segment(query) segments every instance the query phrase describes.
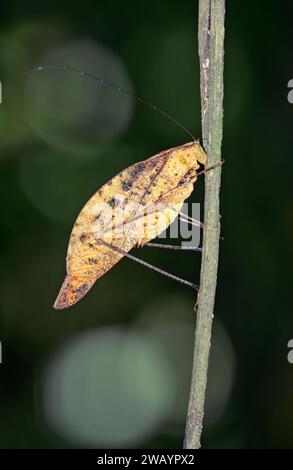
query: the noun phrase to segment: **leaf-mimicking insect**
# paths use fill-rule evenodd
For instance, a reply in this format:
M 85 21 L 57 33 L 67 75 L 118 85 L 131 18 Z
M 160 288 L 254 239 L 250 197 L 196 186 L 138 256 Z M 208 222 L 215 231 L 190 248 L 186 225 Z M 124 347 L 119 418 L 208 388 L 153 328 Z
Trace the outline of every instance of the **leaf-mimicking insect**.
M 136 246 L 142 246 L 158 236 L 173 222 L 180 212 L 184 202 L 190 195 L 197 177 L 200 165 L 206 165 L 206 155 L 199 142 L 193 138 L 192 142 L 169 149 L 143 161 L 136 163 L 122 171 L 102 186 L 89 200 L 85 205 L 78 216 L 72 230 L 69 242 L 66 263 L 66 276 L 53 307 L 60 310 L 69 307 L 79 301 L 90 289 L 96 281 L 108 271 L 124 256 L 135 258 L 127 253 Z M 180 126 L 190 135 L 192 134 L 173 118 L 139 97 L 138 100 L 145 103 L 171 119 Z M 110 83 L 89 74 L 83 73 L 91 78 L 107 84 L 120 91 L 121 89 Z M 190 283 L 170 274 L 169 277 L 176 279 L 192 287 L 197 287 Z M 48 68 L 61 68 L 57 66 L 40 67 L 34 70 L 44 70 Z M 71 67 L 62 67 L 66 70 L 79 71 Z M 158 272 L 166 273 L 155 267 Z M 148 266 L 147 262 L 139 261 Z
M 162 233 L 177 216 L 185 200 L 191 195 L 199 166 L 206 163 L 206 155 L 198 142 L 191 142 L 175 148 L 170 149 L 141 162 L 135 164 L 124 170 L 101 187 L 89 200 L 80 213 L 74 225 L 69 242 L 67 257 L 67 274 L 55 303 L 54 307 L 58 309 L 69 307 L 81 299 L 89 290 L 97 279 L 104 275 L 111 268 L 129 251 L 136 246 L 142 246 Z M 117 247 L 119 251 L 112 248 Z

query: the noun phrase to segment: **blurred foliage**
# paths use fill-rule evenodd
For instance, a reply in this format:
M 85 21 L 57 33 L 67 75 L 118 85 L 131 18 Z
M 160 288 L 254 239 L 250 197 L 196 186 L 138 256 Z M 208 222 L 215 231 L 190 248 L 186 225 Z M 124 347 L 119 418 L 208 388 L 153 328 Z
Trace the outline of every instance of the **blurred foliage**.
M 50 71 L 28 76 L 23 73 L 38 64 L 71 65 L 103 77 L 136 93 L 173 115 L 196 135 L 200 136 L 199 77 L 196 37 L 196 2 L 161 1 L 123 2 L 85 0 L 82 4 L 61 0 L 42 3 L 12 0 L 1 8 L 0 61 L 3 102 L 0 107 L 1 280 L 0 285 L 0 340 L 2 344 L 3 363 L 0 367 L 0 448 L 16 448 L 104 446 L 177 447 L 182 446 L 194 331 L 193 292 L 125 260 L 99 281 L 82 301 L 68 311 L 54 312 L 52 305 L 64 276 L 66 247 L 73 222 L 84 203 L 103 183 L 129 164 L 191 139 L 168 120 L 131 99 L 84 77 L 60 71 Z M 292 77 L 292 2 L 227 2 L 225 69 L 225 121 L 223 155 L 226 161 L 223 170 L 221 255 L 215 316 L 214 341 L 210 370 L 206 425 L 203 438 L 203 447 L 254 448 L 293 447 L 292 394 L 293 368 L 287 361 L 287 343 L 293 336 L 291 296 L 293 230 L 292 215 L 292 106 L 287 101 L 287 83 Z M 195 282 L 199 279 L 200 255 L 146 249 L 135 252 L 151 262 Z M 190 201 L 202 201 L 203 184 L 199 181 Z

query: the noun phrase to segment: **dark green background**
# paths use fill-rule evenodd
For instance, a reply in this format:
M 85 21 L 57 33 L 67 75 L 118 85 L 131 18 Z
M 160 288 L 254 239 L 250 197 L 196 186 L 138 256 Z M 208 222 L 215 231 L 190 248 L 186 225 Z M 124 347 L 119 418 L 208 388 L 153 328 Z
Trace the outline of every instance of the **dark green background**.
M 189 349 L 187 371 L 191 368 L 191 349 L 194 325 L 194 294 L 186 288 L 130 262 L 124 260 L 95 285 L 86 298 L 68 311 L 53 311 L 52 305 L 64 276 L 64 263 L 69 234 L 78 211 L 95 190 L 124 167 L 162 150 L 191 140 L 183 131 L 161 116 L 135 103 L 130 126 L 113 140 L 99 136 L 99 118 L 93 126 L 78 116 L 78 107 L 85 94 L 88 100 L 98 84 L 65 72 L 50 72 L 33 77 L 33 83 L 28 96 L 24 72 L 40 62 L 48 51 L 84 38 L 110 49 L 123 62 L 135 92 L 173 115 L 200 137 L 200 119 L 197 47 L 197 1 L 94 1 L 72 2 L 60 0 L 51 2 L 12 1 L 1 4 L 0 57 L 3 102 L 0 106 L 0 187 L 1 201 L 0 224 L 1 249 L 0 326 L 3 360 L 0 369 L 0 448 L 77 447 L 84 445 L 77 439 L 67 438 L 47 423 L 42 410 L 42 376 L 51 358 L 69 340 L 91 329 L 120 325 L 135 326 L 141 311 L 167 310 L 163 324 L 168 335 L 168 300 L 185 304 L 183 316 L 189 316 L 190 334 L 186 339 Z M 226 162 L 223 169 L 221 204 L 223 242 L 222 240 L 215 316 L 228 337 L 233 354 L 234 371 L 232 388 L 220 417 L 203 432 L 203 447 L 258 448 L 293 447 L 293 366 L 287 362 L 288 342 L 293 336 L 292 303 L 292 128 L 293 106 L 287 102 L 287 83 L 293 77 L 292 38 L 293 3 L 263 1 L 227 2 L 225 54 L 225 108 L 223 154 Z M 200 256 L 146 249 L 135 254 L 196 283 L 199 277 Z M 144 437 L 124 445 L 138 447 L 181 447 L 184 431 L 184 422 L 182 415 L 175 426 L 169 419 Z M 128 98 L 111 92 L 111 107 L 120 114 L 128 104 Z M 201 203 L 203 185 L 200 181 L 190 200 Z M 98 73 L 89 59 L 85 71 Z M 36 107 L 45 99 L 40 115 L 34 115 Z M 188 374 L 183 398 L 187 406 Z M 71 58 L 64 65 L 82 66 Z M 112 81 L 120 85 L 119 77 L 113 75 Z M 54 97 L 46 102 L 46 92 Z M 176 399 L 172 407 L 176 413 Z

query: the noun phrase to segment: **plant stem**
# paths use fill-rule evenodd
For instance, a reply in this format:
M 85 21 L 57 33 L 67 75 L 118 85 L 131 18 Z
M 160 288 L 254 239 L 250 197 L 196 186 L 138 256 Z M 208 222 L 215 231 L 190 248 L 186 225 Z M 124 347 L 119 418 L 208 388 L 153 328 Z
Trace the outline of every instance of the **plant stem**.
M 186 425 L 184 448 L 191 449 L 198 449 L 201 445 L 201 436 L 203 424 L 205 398 L 213 316 L 217 279 L 220 227 L 219 198 L 221 175 L 221 167 L 219 166 L 205 175 L 205 197 L 203 247 L 200 281 L 200 288 L 196 307 L 197 314 L 191 386 Z M 221 150 L 223 119 L 223 77 L 225 0 L 199 0 L 198 36 L 200 67 L 202 125 L 203 144 L 208 156 L 208 167 L 221 160 Z

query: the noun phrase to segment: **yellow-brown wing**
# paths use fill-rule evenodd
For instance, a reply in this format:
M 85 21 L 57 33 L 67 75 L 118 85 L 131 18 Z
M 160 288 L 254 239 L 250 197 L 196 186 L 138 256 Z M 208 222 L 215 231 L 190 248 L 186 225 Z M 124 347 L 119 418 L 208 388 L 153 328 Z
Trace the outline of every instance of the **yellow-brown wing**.
M 121 172 L 109 181 L 91 197 L 80 213 L 74 225 L 69 242 L 67 257 L 67 274 L 55 303 L 54 307 L 58 309 L 66 308 L 74 304 L 84 296 L 96 281 L 119 261 L 124 255 L 108 247 L 111 245 L 127 252 L 136 245 L 141 245 L 161 234 L 176 217 L 184 201 L 192 191 L 199 163 L 206 164 L 206 155 L 198 143 L 194 142 L 168 150 L 146 160 L 135 164 Z

